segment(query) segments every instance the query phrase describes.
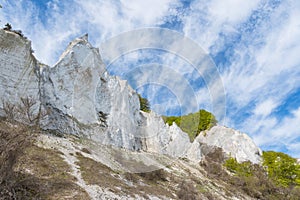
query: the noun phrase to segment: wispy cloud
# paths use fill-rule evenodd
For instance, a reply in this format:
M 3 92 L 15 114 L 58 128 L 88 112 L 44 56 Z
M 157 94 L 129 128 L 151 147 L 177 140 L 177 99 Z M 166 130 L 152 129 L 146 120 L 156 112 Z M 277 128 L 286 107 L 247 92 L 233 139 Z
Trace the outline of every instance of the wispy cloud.
M 3 6 L 3 11 L 0 15 L 2 22 L 10 22 L 15 29 L 21 29 L 33 42 L 33 47 L 36 52 L 36 56 L 41 60 L 47 64 L 53 65 L 57 60 L 59 55 L 67 45 L 69 41 L 87 32 L 91 35 L 92 43 L 99 46 L 103 40 L 107 39 L 122 32 L 131 30 L 135 28 L 151 26 L 155 26 L 161 23 L 164 16 L 167 15 L 169 7 L 176 3 L 176 1 L 167 0 L 143 1 L 115 1 L 103 0 L 99 1 L 89 0 L 83 0 L 61 1 L 53 0 L 48 2 L 42 11 L 41 6 L 42 2 L 38 2 L 21 0 L 17 2 L 9 1 L 0 1 Z
M 285 151 L 297 157 L 300 157 L 299 147 L 300 135 L 299 127 L 300 115 L 300 107 L 291 112 L 291 116 L 287 116 L 280 119 L 277 119 L 274 117 L 269 116 L 267 119 L 262 120 L 261 127 L 260 131 L 264 134 L 258 134 L 254 135 L 254 139 L 257 144 L 261 146 L 265 149 L 272 149 L 280 151 Z
M 300 61 L 299 57 L 300 47 L 300 2 L 296 0 L 281 1 L 273 0 L 250 0 L 246 1 L 232 0 L 188 1 L 155 0 L 137 1 L 82 0 L 62 1 L 52 0 L 44 4 L 42 9 L 39 1 L 29 1 L 21 0 L 17 2 L 0 0 L 1 6 L 0 19 L 2 23 L 10 22 L 15 29 L 21 29 L 32 42 L 37 58 L 46 63 L 52 65 L 57 61 L 58 57 L 70 40 L 88 31 L 91 40 L 94 45 L 98 46 L 109 38 L 133 29 L 149 27 L 167 27 L 181 32 L 187 37 L 192 39 L 210 55 L 216 63 L 226 91 L 227 121 L 226 125 L 239 129 L 251 135 L 259 145 L 265 148 L 277 148 L 300 157 L 299 143 L 300 139 L 299 126 L 299 104 L 286 107 L 287 102 L 295 102 L 300 101 L 300 94 L 296 92 L 300 87 Z M 141 67 L 146 63 L 156 64 L 175 73 L 182 74 L 181 78 L 191 86 L 199 104 L 207 109 L 211 109 L 210 93 L 220 93 L 220 84 L 205 85 L 201 79 L 201 75 L 193 73 L 193 68 L 185 60 L 169 53 L 154 51 L 130 53 L 119 58 L 115 64 L 124 76 L 132 70 L 132 66 Z M 178 104 L 175 96 L 154 85 L 151 90 L 156 96 L 148 93 L 153 102 L 158 103 L 159 94 L 165 94 L 170 96 L 169 101 L 154 105 L 158 109 L 171 108 L 177 110 L 171 105 Z M 172 82 L 172 77 L 168 77 L 167 81 Z M 278 108 L 286 111 L 278 113 Z M 180 87 L 179 91 L 183 91 L 184 87 Z
M 293 122 L 299 119 L 292 110 L 287 116 L 274 116 L 273 112 L 288 98 L 290 93 L 300 87 L 300 70 L 299 72 L 300 62 L 298 55 L 300 51 L 300 22 L 299 3 L 295 1 L 287 1 L 283 2 L 273 1 L 255 1 L 241 5 L 237 2 L 229 0 L 220 2 L 211 1 L 206 4 L 202 4 L 196 0 L 197 8 L 197 12 L 190 14 L 195 17 L 193 19 L 186 15 L 187 25 L 184 29 L 187 35 L 193 38 L 208 49 L 213 56 L 219 55 L 223 56 L 222 62 L 219 66 L 226 90 L 228 104 L 227 107 L 230 126 L 237 127 L 253 136 L 258 144 L 266 146 L 265 140 L 269 144 L 281 143 L 280 148 L 290 153 L 296 153 L 289 150 L 290 144 L 298 144 L 293 139 L 299 139 L 299 125 Z M 300 98 L 299 95 L 293 98 Z M 202 16 L 204 12 L 206 16 Z M 292 113 L 293 117 L 289 117 Z

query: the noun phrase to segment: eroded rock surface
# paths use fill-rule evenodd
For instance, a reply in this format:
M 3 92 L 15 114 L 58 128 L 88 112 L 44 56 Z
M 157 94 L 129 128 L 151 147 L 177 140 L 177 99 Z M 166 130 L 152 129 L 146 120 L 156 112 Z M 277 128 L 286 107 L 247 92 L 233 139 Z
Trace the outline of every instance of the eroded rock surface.
M 82 135 L 102 144 L 139 152 L 144 151 L 168 155 L 172 157 L 186 157 L 194 161 L 200 161 L 202 157 L 201 144 L 214 147 L 221 147 L 225 153 L 237 158 L 238 162 L 249 160 L 257 164 L 260 159 L 261 151 L 248 136 L 232 129 L 219 126 L 214 127 L 205 134 L 200 134 L 191 144 L 188 136 L 175 123 L 171 126 L 167 125 L 160 116 L 152 112 L 148 113 L 140 111 L 140 105 L 137 93 L 130 87 L 126 81 L 114 76 L 109 75 L 102 60 L 98 50 L 89 43 L 86 35 L 71 42 L 55 66 L 51 67 L 39 64 L 32 54 L 31 50 L 30 41 L 12 32 L 0 30 L 1 49 L 0 62 L 0 94 L 3 101 L 8 101 L 12 104 L 16 104 L 21 97 L 32 97 L 42 104 L 48 115 L 42 122 L 45 129 L 49 129 L 68 134 Z M 5 115 L 2 108 L 1 116 Z
M 20 103 L 20 97 L 25 98 L 31 98 L 35 100 L 35 101 L 39 101 L 39 71 L 39 66 L 37 61 L 32 54 L 31 46 L 31 42 L 21 37 L 17 33 L 1 30 L 0 31 L 0 71 L 1 69 L 0 78 L 0 115 L 4 114 L 2 109 L 3 107 L 3 103 L 9 103 L 15 105 Z
M 208 146 L 215 147 L 219 147 L 229 156 L 236 158 L 238 162 L 249 161 L 253 163 L 260 163 L 261 159 L 262 151 L 255 144 L 251 138 L 247 135 L 233 129 L 221 126 L 214 126 L 209 131 L 201 132 L 197 138 L 195 139 L 194 143 L 204 143 Z

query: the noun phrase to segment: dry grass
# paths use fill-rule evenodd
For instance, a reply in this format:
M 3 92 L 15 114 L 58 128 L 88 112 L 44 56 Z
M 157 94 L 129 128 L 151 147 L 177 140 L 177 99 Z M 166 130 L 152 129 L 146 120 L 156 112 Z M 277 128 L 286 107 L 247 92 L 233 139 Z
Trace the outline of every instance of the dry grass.
M 70 174 L 70 167 L 63 159 L 60 152 L 54 150 L 50 150 L 41 148 L 34 146 L 29 147 L 19 161 L 18 170 L 25 174 L 33 174 L 36 178 L 35 183 L 38 184 L 38 192 L 43 199 L 87 199 L 89 198 L 86 192 L 81 188 L 75 184 L 76 178 Z
M 0 199 L 59 199 L 88 199 L 87 193 L 74 183 L 75 178 L 69 174 L 70 170 L 69 166 L 63 159 L 60 152 L 53 150 L 47 150 L 34 145 L 35 136 L 38 134 L 37 129 L 23 124 L 12 124 L 6 121 L 0 121 L 0 159 L 1 163 L 0 170 Z
M 89 158 L 85 157 L 80 153 L 76 154 L 78 161 L 76 164 L 80 166 L 81 173 L 83 178 L 85 182 L 91 185 L 98 185 L 102 187 L 102 188 L 106 188 L 121 196 L 124 195 L 135 197 L 135 195 L 144 196 L 145 199 L 148 195 L 165 196 L 163 197 L 175 198 L 166 186 L 167 184 L 167 178 L 168 174 L 163 170 L 154 171 L 145 173 L 122 173 L 116 172 L 104 165 Z M 132 183 L 130 185 L 128 181 Z
M 76 164 L 81 167 L 80 168 L 82 175 L 83 178 L 87 184 L 94 185 L 100 185 L 106 188 L 114 189 L 115 187 L 118 183 L 119 182 L 117 178 L 112 175 L 116 173 L 108 167 L 104 165 L 89 158 L 85 157 L 80 153 L 77 152 L 76 154 L 78 161 Z
M 201 198 L 199 194 L 199 192 L 196 188 L 192 182 L 189 182 L 185 180 L 184 181 L 183 180 L 179 186 L 179 189 L 177 193 L 177 197 L 182 200 L 196 200 Z

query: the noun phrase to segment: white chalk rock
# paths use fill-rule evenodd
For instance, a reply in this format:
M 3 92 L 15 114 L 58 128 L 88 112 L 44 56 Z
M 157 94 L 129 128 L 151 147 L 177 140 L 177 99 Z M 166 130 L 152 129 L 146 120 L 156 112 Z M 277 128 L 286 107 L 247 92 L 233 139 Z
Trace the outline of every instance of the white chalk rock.
M 227 155 L 237 159 L 238 162 L 249 161 L 253 163 L 260 163 L 261 159 L 262 151 L 260 150 L 249 136 L 245 134 L 230 128 L 228 128 L 221 126 L 215 126 L 208 131 L 202 132 L 198 135 L 194 142 L 194 143 L 199 142 L 204 143 L 209 146 L 222 148 Z

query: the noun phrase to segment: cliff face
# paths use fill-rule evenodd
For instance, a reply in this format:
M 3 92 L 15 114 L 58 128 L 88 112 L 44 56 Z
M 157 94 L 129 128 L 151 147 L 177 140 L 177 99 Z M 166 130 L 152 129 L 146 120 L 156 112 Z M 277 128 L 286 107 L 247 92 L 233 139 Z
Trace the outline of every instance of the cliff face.
M 0 30 L 0 67 L 1 71 L 0 76 L 0 88 L 1 108 L 3 103 L 7 103 L 16 104 L 20 103 L 20 97 L 30 96 L 38 101 L 39 97 L 39 71 L 40 67 L 36 59 L 32 56 L 31 47 L 31 42 L 21 37 L 16 33 Z M 0 114 L 3 115 L 3 111 L 4 110 L 0 109 Z
M 161 117 L 154 113 L 146 113 L 139 110 L 140 106 L 137 93 L 123 80 L 109 75 L 97 49 L 91 46 L 86 36 L 74 40 L 69 45 L 55 66 L 51 67 L 39 64 L 32 55 L 29 41 L 11 32 L 0 30 L 1 50 L 0 60 L 1 74 L 0 94 L 3 102 L 17 103 L 21 97 L 30 97 L 36 99 L 47 113 L 47 117 L 40 122 L 44 129 L 56 130 L 63 133 L 81 135 L 103 144 L 135 151 L 143 151 L 164 154 L 174 157 L 186 157 L 194 161 L 199 161 L 204 155 L 201 151 L 201 144 L 206 143 L 206 152 L 215 147 L 221 147 L 227 153 L 241 161 L 249 160 L 257 164 L 260 160 L 260 150 L 247 135 L 222 127 L 214 127 L 204 135 L 200 134 L 193 143 L 190 143 L 188 135 L 175 125 L 169 126 L 164 123 Z M 2 111 L 1 116 L 6 114 Z
M 142 150 L 168 154 L 175 157 L 182 155 L 184 151 L 188 146 L 188 138 L 186 134 L 178 131 L 174 131 L 174 127 L 170 128 L 164 124 L 161 118 L 153 113 L 150 114 L 140 111 L 139 99 L 137 93 L 128 85 L 127 81 L 122 80 L 117 77 L 111 76 L 107 73 L 98 51 L 88 43 L 87 36 L 85 36 L 72 41 L 57 63 L 53 68 L 48 67 L 43 69 L 42 84 L 42 102 L 50 111 L 47 128 L 54 129 L 68 133 L 87 135 L 94 140 L 105 144 L 132 150 Z M 186 147 L 179 149 L 174 144 L 174 142 Z

